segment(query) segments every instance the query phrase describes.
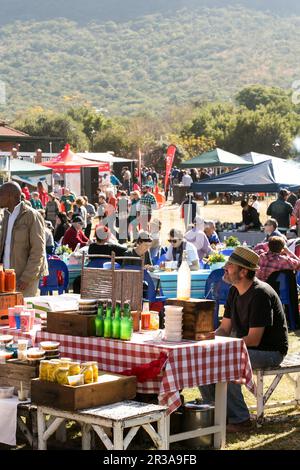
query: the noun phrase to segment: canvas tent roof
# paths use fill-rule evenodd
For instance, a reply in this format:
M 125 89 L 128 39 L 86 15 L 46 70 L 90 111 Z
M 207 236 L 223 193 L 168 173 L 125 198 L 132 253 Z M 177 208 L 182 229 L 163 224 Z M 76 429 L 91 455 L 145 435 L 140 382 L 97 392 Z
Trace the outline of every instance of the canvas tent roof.
M 203 153 L 192 159 L 181 163 L 180 167 L 185 168 L 196 168 L 219 167 L 244 167 L 252 164 L 248 162 L 243 159 L 243 158 L 231 153 L 218 148 L 211 151 Z
M 109 163 L 97 162 L 88 160 L 77 154 L 73 153 L 70 149 L 70 145 L 67 143 L 64 149 L 58 156 L 51 160 L 46 162 L 41 163 L 43 166 L 51 168 L 57 173 L 79 173 L 81 167 L 99 167 L 99 171 L 110 171 L 110 167 Z
M 249 164 L 253 164 L 255 165 L 264 161 L 271 160 L 280 161 L 284 160 L 282 158 L 276 157 L 270 155 L 253 152 L 251 152 L 241 155 L 241 159 L 242 157 L 244 160 L 249 162 Z
M 1 157 L 1 160 L 0 171 L 6 171 L 4 172 L 10 171 L 11 175 L 28 176 L 34 176 L 51 174 L 52 170 L 49 168 L 45 168 L 44 166 L 33 163 L 23 160 L 16 158 Z
M 194 192 L 225 192 L 229 191 L 250 192 L 277 192 L 281 189 L 286 188 L 293 188 L 300 187 L 300 165 L 289 161 L 277 159 L 271 159 L 250 167 L 230 172 L 205 181 L 192 184 L 191 189 Z
M 133 161 L 135 160 L 129 160 L 129 159 L 117 157 L 108 152 L 102 153 L 95 153 L 85 152 L 83 153 L 77 153 L 79 156 L 88 160 L 99 162 L 118 163 L 128 163 Z
M 52 174 L 52 169 L 36 164 L 23 160 L 16 158 L 2 157 L 0 160 L 0 171 L 6 173 L 10 172 L 12 179 L 29 183 L 29 184 L 36 185 L 38 181 L 42 181 L 46 180 L 47 176 Z

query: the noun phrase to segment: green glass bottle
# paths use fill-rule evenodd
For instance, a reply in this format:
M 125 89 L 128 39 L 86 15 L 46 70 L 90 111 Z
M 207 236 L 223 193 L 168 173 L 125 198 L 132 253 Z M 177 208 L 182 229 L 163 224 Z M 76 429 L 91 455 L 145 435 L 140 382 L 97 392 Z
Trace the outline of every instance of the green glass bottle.
M 121 320 L 120 337 L 123 340 L 130 340 L 132 336 L 133 328 L 133 321 L 131 316 L 130 303 L 131 302 L 128 301 L 124 302 L 123 312 L 123 316 Z
M 112 301 L 110 300 L 107 301 L 106 309 L 106 313 L 104 319 L 104 337 L 107 338 L 111 338 L 112 336 Z
M 115 311 L 114 313 L 114 317 L 112 321 L 112 338 L 117 339 L 121 338 L 120 337 L 120 333 L 121 315 L 121 301 L 116 301 Z
M 103 303 L 101 302 L 99 302 L 97 313 L 95 320 L 95 324 L 96 336 L 101 337 L 103 336 L 104 332 L 104 326 L 103 307 Z

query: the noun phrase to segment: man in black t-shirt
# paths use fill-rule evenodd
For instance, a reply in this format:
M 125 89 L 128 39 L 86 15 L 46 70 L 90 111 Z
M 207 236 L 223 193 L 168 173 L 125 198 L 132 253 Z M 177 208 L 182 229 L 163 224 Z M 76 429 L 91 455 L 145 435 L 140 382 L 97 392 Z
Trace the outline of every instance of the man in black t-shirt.
M 247 347 L 251 364 L 253 369 L 279 366 L 288 350 L 288 334 L 286 320 L 282 304 L 275 290 L 267 284 L 255 278 L 255 272 L 258 268 L 259 256 L 253 251 L 244 247 L 237 247 L 229 258 L 224 268 L 224 281 L 232 284 L 225 307 L 225 312 L 220 326 L 216 331 L 216 335 L 243 338 Z M 239 432 L 251 425 L 249 412 L 241 391 L 241 385 L 229 382 L 227 396 L 227 416 L 229 424 L 227 428 L 227 432 Z M 204 401 L 214 401 L 214 385 L 199 387 Z

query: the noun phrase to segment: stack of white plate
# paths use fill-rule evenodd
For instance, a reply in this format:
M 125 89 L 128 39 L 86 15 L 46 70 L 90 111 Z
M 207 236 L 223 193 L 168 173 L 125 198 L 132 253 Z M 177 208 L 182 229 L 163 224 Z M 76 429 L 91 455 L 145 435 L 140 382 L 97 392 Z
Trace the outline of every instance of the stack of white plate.
M 170 305 L 171 306 L 165 306 L 165 330 L 164 339 L 168 341 L 176 342 L 182 340 L 182 325 L 183 307 Z

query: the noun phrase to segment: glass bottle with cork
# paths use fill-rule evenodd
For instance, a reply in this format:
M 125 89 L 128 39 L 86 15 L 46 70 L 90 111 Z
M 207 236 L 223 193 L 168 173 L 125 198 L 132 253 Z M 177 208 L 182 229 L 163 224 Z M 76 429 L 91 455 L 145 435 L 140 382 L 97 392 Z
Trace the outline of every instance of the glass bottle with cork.
M 113 320 L 112 321 L 112 338 L 117 339 L 121 338 L 120 337 L 121 319 L 121 301 L 117 300 L 116 302 Z
M 98 305 L 97 316 L 96 314 L 95 323 L 96 336 L 101 337 L 104 335 L 104 327 L 103 306 L 103 302 L 100 301 Z
M 177 299 L 182 300 L 189 300 L 191 295 L 191 273 L 190 268 L 188 262 L 187 251 L 183 249 L 182 262 L 178 270 L 177 283 Z
M 104 319 L 104 335 L 102 335 L 106 338 L 111 338 L 112 336 L 112 301 L 108 299 L 106 307 L 106 311 Z
M 123 315 L 121 319 L 120 338 L 123 340 L 130 340 L 132 336 L 133 328 L 133 323 L 131 315 L 130 305 L 130 301 L 125 301 L 124 304 L 123 311 Z

